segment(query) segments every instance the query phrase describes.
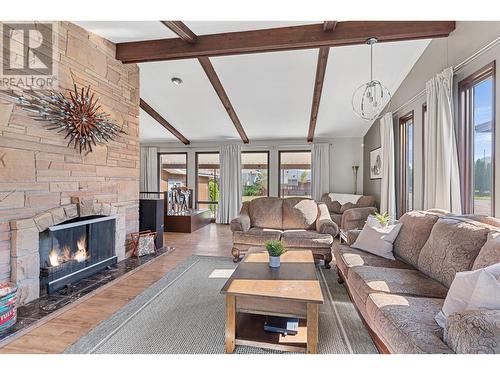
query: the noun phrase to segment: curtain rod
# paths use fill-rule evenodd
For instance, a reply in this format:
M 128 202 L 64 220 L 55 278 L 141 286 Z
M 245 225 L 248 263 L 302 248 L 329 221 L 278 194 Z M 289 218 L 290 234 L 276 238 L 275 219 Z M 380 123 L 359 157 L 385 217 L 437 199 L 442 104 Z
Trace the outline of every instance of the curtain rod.
M 488 44 L 480 49 L 470 56 L 455 66 L 453 69 L 454 75 L 460 70 L 466 66 L 477 58 L 485 53 L 495 46 L 500 42 L 500 36 Z M 426 93 L 426 89 L 425 88 L 422 90 L 406 102 L 397 108 L 396 110 L 392 111 L 393 114 L 398 112 L 405 107 L 410 104 L 422 95 Z

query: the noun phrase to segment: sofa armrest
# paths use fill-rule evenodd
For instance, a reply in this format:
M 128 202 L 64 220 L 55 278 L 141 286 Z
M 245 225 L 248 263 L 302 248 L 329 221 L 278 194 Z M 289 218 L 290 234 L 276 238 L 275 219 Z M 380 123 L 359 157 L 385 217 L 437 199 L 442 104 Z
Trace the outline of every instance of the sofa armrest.
M 245 232 L 249 230 L 251 225 L 250 217 L 246 214 L 242 214 L 230 221 L 230 228 L 232 232 L 240 231 Z
M 359 229 L 363 227 L 369 215 L 378 211 L 375 207 L 360 207 L 358 208 L 354 208 L 344 211 L 342 218 L 341 228 L 346 231 L 353 229 Z
M 500 354 L 500 310 L 489 310 L 481 309 L 479 310 L 469 310 L 455 313 L 448 316 L 444 332 L 444 341 L 454 352 L 462 354 Z
M 329 211 L 327 205 L 324 203 L 318 203 L 318 217 L 316 221 L 316 231 L 319 233 L 332 235 L 334 237 L 338 235 L 339 229 L 336 223 L 331 219 Z
M 333 237 L 335 237 L 338 235 L 339 231 L 337 224 L 330 219 L 325 219 L 321 220 L 318 220 L 316 225 L 317 227 L 317 232 L 320 233 L 325 234 L 329 234 Z
M 361 230 L 359 229 L 351 229 L 353 230 L 348 230 L 346 233 L 346 239 L 347 245 L 351 246 L 356 240 L 361 232 Z

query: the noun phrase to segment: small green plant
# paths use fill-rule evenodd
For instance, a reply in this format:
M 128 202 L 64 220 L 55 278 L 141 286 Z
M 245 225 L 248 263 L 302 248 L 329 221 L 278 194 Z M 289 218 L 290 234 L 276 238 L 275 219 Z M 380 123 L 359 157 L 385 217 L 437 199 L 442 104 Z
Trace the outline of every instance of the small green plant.
M 387 212 L 382 214 L 378 213 L 375 213 L 371 216 L 374 216 L 377 221 L 382 225 L 384 225 L 384 226 L 389 224 L 391 220 L 391 218 L 388 214 Z
M 280 241 L 266 241 L 265 246 L 265 247 L 269 254 L 269 256 L 276 257 L 281 256 L 284 252 L 285 254 L 286 250 L 282 242 Z

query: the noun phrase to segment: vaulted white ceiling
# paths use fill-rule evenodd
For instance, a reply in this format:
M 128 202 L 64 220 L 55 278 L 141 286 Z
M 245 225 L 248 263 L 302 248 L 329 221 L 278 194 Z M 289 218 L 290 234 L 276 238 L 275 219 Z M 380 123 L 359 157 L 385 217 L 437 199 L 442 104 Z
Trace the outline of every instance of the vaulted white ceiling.
M 305 140 L 307 136 L 318 53 L 318 49 L 302 50 L 215 57 L 210 59 L 250 140 L 296 139 Z M 240 139 L 228 115 L 201 66 L 196 59 L 140 63 L 141 97 L 192 142 L 203 141 L 236 140 Z M 351 109 L 351 96 L 355 89 L 369 79 L 369 47 L 364 45 L 331 48 L 319 110 L 315 137 L 320 138 L 362 136 L 371 124 L 358 118 Z M 374 76 L 394 93 L 428 45 L 430 40 L 411 41 L 377 44 L 374 48 Z M 101 22 L 76 22 L 84 28 L 116 43 L 121 42 L 177 37 L 174 33 L 159 22 Z M 186 21 L 186 25 L 197 35 L 288 26 L 319 22 L 260 22 Z M 140 142 L 180 142 L 141 109 L 140 120 Z M 183 79 L 183 84 L 176 86 L 171 81 L 172 76 Z

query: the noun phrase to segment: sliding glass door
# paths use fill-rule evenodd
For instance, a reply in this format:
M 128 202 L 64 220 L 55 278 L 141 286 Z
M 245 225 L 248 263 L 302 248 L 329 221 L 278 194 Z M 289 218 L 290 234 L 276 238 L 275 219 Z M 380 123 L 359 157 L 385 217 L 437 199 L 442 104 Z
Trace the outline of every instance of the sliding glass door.
M 160 153 L 158 156 L 160 173 L 159 174 L 159 186 L 160 192 L 170 191 L 174 187 L 187 186 L 187 153 Z
M 210 209 L 214 218 L 216 215 L 218 205 L 219 193 L 220 169 L 219 156 L 219 152 L 198 152 L 196 155 L 196 207 L 199 209 Z
M 262 151 L 248 151 L 241 153 L 242 195 L 242 202 L 249 201 L 256 198 L 268 196 L 269 184 L 268 178 L 269 174 L 269 151 L 260 152 Z
M 279 197 L 285 197 L 298 196 L 307 197 L 311 197 L 311 151 L 279 151 L 279 166 L 280 170 L 279 177 Z

